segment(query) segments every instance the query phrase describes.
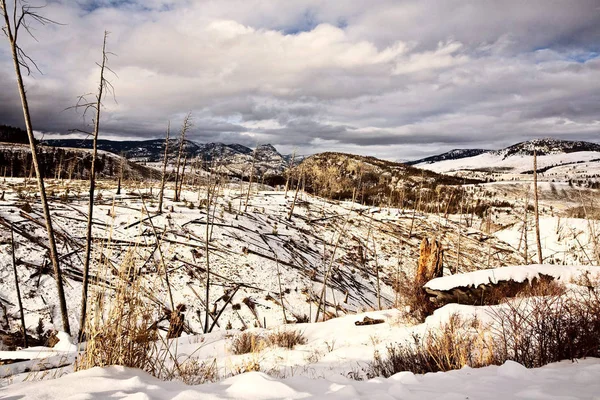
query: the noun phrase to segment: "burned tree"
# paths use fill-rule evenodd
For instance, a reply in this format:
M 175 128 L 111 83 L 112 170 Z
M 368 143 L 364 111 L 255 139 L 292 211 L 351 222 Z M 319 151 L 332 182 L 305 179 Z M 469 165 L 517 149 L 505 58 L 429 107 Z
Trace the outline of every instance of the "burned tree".
M 98 90 L 95 102 L 81 103 L 85 98 L 84 96 L 80 97 L 80 102 L 76 107 L 84 107 L 84 116 L 86 111 L 91 110 L 95 111 L 94 124 L 94 129 L 91 133 L 93 143 L 92 146 L 92 160 L 90 168 L 90 174 L 88 216 L 86 231 L 86 245 L 84 257 L 82 292 L 80 323 L 79 339 L 83 340 L 84 331 L 87 309 L 87 303 L 89 280 L 89 272 L 92 244 L 92 231 L 95 187 L 97 156 L 97 143 L 100 126 L 100 119 L 102 100 L 105 93 L 113 91 L 112 86 L 105 78 L 105 70 L 109 70 L 106 65 L 108 58 L 108 54 L 106 51 L 106 43 L 108 32 L 104 31 L 102 50 L 102 61 L 99 65 L 100 69 L 100 74 Z
M 0 0 L 0 11 L 4 20 L 3 30 L 8 40 L 10 46 L 26 129 L 32 156 L 32 162 L 36 175 L 41 204 L 43 211 L 48 238 L 51 262 L 53 266 L 62 318 L 62 327 L 64 331 L 70 333 L 70 327 L 62 279 L 62 272 L 60 267 L 54 232 L 43 178 L 38 160 L 38 151 L 36 141 L 34 136 L 28 100 L 22 74 L 22 68 L 29 74 L 31 73 L 30 64 L 37 68 L 35 63 L 18 44 L 19 35 L 23 30 L 33 36 L 30 30 L 30 21 L 36 22 L 42 25 L 55 22 L 37 13 L 40 7 L 34 7 L 27 4 L 14 1 L 12 11 L 8 8 L 6 0 Z

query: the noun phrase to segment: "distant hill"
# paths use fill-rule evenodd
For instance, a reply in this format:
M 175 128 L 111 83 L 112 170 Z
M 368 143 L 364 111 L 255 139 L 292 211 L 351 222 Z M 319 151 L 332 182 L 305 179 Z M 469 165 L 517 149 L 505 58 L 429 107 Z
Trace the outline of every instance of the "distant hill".
M 296 178 L 302 175 L 306 181 L 307 189 L 318 195 L 335 199 L 350 200 L 354 194 L 360 203 L 380 205 L 391 205 L 401 207 L 414 207 L 419 201 L 431 203 L 441 195 L 434 191 L 439 187 L 452 191 L 450 187 L 456 185 L 482 183 L 478 180 L 458 178 L 420 169 L 401 163 L 383 160 L 371 157 L 332 152 L 326 152 L 310 156 L 303 160 L 301 164 L 292 170 L 292 175 Z
M 88 179 L 92 157 L 91 151 L 84 149 L 38 146 L 38 157 L 41 172 L 45 178 Z M 156 170 L 127 160 L 109 152 L 99 151 L 97 162 L 97 173 L 100 178 L 116 177 L 122 174 L 124 179 L 160 179 L 160 173 Z M 22 177 L 33 176 L 31 160 L 31 153 L 29 145 L 17 143 L 0 143 L 0 176 L 11 177 Z
M 478 149 L 454 151 L 411 162 L 414 166 L 440 173 L 460 173 L 472 177 L 481 177 L 480 173 L 495 173 L 528 174 L 533 171 L 533 154 L 535 149 L 538 156 L 538 172 L 547 173 L 547 176 L 557 180 L 584 179 L 596 178 L 600 169 L 600 144 L 591 142 L 562 140 L 549 138 L 531 140 L 518 143 L 499 150 L 482 150 Z
M 0 142 L 14 143 L 29 144 L 29 142 L 26 131 L 20 128 L 4 125 L 0 125 Z
M 98 149 L 119 155 L 123 155 L 125 158 L 140 161 L 145 161 L 152 162 L 161 160 L 164 153 L 164 143 L 166 142 L 162 139 L 156 139 L 140 141 L 119 141 L 98 139 Z M 50 139 L 43 142 L 45 145 L 57 147 L 77 148 L 92 149 L 92 140 L 76 139 Z M 196 155 L 199 151 L 199 146 L 191 141 L 185 141 L 186 153 L 189 155 Z M 176 139 L 170 140 L 170 147 L 175 148 L 178 142 Z
M 538 156 L 557 154 L 566 154 L 578 152 L 600 152 L 600 144 L 582 141 L 572 141 L 547 138 L 521 142 L 503 149 L 497 151 L 493 151 L 490 153 L 499 155 L 505 158 L 515 155 L 528 156 L 532 156 L 535 150 Z
M 405 162 L 407 163 L 405 164 L 412 165 L 427 163 L 432 163 L 447 160 L 453 160 L 470 157 L 476 156 L 483 153 L 490 152 L 490 150 L 480 149 L 454 149 L 443 154 L 428 157 L 417 160 Z

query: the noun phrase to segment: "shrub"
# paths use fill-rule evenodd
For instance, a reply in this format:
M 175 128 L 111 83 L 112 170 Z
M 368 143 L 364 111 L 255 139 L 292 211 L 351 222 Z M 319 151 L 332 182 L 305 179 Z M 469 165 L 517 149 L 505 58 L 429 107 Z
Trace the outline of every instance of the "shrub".
M 232 353 L 238 355 L 258 352 L 265 347 L 264 339 L 259 335 L 255 333 L 251 332 L 242 332 L 234 337 L 232 341 L 231 348 Z
M 424 321 L 427 316 L 432 314 L 435 308 L 435 307 L 428 297 L 422 286 L 413 279 L 409 278 L 405 272 L 401 272 L 398 278 L 394 284 L 394 289 L 399 295 L 399 303 L 397 307 L 405 312 L 405 318 L 415 323 L 420 323 Z
M 448 323 L 422 337 L 415 335 L 407 342 L 387 346 L 386 357 L 376 351 L 373 362 L 365 370 L 368 377 L 383 376 L 388 377 L 398 372 L 407 371 L 422 373 L 453 370 L 466 366 L 477 367 L 502 364 L 510 359 L 529 368 L 539 367 L 553 362 L 589 357 L 600 357 L 600 297 L 597 284 L 591 284 L 566 294 L 563 286 L 550 282 L 528 289 L 516 298 L 506 300 L 499 305 L 490 308 L 491 323 L 484 325 L 475 319 L 464 321 L 457 316 L 452 316 Z
M 380 376 L 389 377 L 400 371 L 409 371 L 419 374 L 430 372 L 447 371 L 461 368 L 467 365 L 474 367 L 479 367 L 495 363 L 493 351 L 493 342 L 489 336 L 482 332 L 478 332 L 479 324 L 478 320 L 463 320 L 457 315 L 452 315 L 447 323 L 441 326 L 439 330 L 433 330 L 423 337 L 414 334 L 409 341 L 395 345 L 391 344 L 387 346 L 387 358 L 382 357 L 378 351 L 375 352 L 374 361 L 368 366 L 366 373 L 369 378 Z
M 219 379 L 218 370 L 216 359 L 199 361 L 197 358 L 190 358 L 179 366 L 179 379 L 189 385 L 196 385 L 215 382 Z
M 293 349 L 297 345 L 302 345 L 308 343 L 302 332 L 294 330 L 280 330 L 275 332 L 270 333 L 268 337 L 268 342 L 273 345 L 280 347 L 289 349 Z

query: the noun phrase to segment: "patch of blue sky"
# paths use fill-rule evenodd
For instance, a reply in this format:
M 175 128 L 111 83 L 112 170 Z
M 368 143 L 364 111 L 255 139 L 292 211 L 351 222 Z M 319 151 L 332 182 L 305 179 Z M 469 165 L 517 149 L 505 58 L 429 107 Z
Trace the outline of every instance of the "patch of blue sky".
M 144 3 L 144 1 L 134 0 L 85 0 L 83 1 L 78 1 L 78 2 L 82 9 L 86 12 L 92 12 L 100 8 L 124 8 L 133 9 L 139 11 L 149 11 L 153 9 L 148 7 Z
M 319 22 L 315 13 L 313 10 L 307 9 L 296 23 L 290 26 L 282 28 L 282 31 L 287 35 L 293 35 L 313 30 L 319 23 Z
M 581 52 L 573 53 L 567 56 L 567 59 L 578 63 L 584 63 L 586 62 L 597 58 L 600 57 L 600 53 L 599 52 L 591 51 L 587 51 L 585 52 Z

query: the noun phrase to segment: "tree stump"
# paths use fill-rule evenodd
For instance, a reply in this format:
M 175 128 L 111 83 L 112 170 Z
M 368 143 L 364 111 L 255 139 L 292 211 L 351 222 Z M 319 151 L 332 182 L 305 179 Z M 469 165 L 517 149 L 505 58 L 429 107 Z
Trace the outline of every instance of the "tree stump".
M 425 237 L 420 244 L 420 255 L 418 261 L 417 273 L 415 277 L 415 283 L 420 286 L 423 286 L 424 284 L 432 279 L 443 276 L 443 251 L 442 247 L 438 241 L 434 240 L 431 242 Z

